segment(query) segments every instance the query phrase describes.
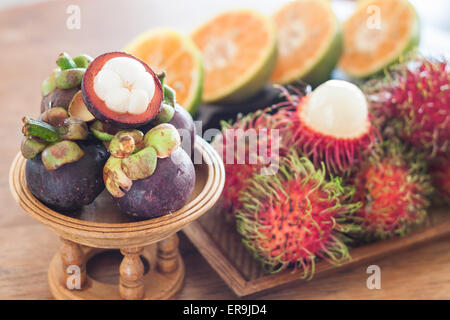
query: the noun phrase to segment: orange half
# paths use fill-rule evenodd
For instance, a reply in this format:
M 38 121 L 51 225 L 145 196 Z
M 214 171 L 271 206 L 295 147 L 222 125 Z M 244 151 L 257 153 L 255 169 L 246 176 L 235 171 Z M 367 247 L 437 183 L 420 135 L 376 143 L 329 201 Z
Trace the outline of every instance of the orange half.
M 192 33 L 191 37 L 201 52 L 204 64 L 205 78 L 203 97 L 204 102 L 227 101 L 238 101 L 249 97 L 256 93 L 267 81 L 272 71 L 276 58 L 276 37 L 273 22 L 258 12 L 247 10 L 235 10 L 220 14 L 197 29 Z
M 380 71 L 385 67 L 394 62 L 403 54 L 417 45 L 419 41 L 419 23 L 417 15 L 412 5 L 406 0 L 367 0 L 360 3 L 355 13 L 345 22 L 343 27 L 344 51 L 339 63 L 340 68 L 350 76 L 357 78 L 363 78 L 374 74 Z
M 180 104 L 192 114 L 194 114 L 201 100 L 203 81 L 203 70 L 200 52 L 190 38 L 182 35 L 174 30 L 166 29 L 154 29 L 140 35 L 127 45 L 123 50 L 139 58 L 145 62 L 157 73 L 161 71 L 165 71 L 167 75 L 164 81 L 176 91 L 176 100 Z
M 329 2 L 322 0 L 296 0 L 288 3 L 279 9 L 273 16 L 278 35 L 278 58 L 276 66 L 271 78 L 274 83 L 287 84 L 298 80 L 302 80 L 313 85 L 317 85 L 327 80 L 338 61 L 341 51 L 341 40 L 339 24 L 337 19 L 332 10 Z

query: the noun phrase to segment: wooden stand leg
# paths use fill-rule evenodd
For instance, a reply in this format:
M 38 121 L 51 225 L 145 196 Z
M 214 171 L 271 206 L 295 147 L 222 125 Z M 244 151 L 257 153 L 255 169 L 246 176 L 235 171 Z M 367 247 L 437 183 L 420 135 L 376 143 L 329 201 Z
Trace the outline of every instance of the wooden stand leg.
M 85 284 L 87 279 L 86 274 L 86 263 L 84 254 L 82 249 L 79 244 L 76 243 L 63 238 L 61 238 L 63 245 L 60 250 L 60 255 L 62 263 L 63 272 L 61 281 L 66 288 L 70 290 L 81 290 Z
M 145 290 L 144 287 L 144 266 L 140 258 L 140 254 L 143 252 L 143 248 L 129 248 L 121 249 L 121 252 L 124 256 L 120 266 L 120 280 L 119 287 L 120 295 L 123 299 L 130 300 L 143 299 Z
M 178 258 L 177 260 L 178 252 L 178 247 L 179 241 L 176 233 L 161 241 L 157 243 L 157 267 L 160 272 L 165 273 L 171 273 L 177 270 L 178 266 Z

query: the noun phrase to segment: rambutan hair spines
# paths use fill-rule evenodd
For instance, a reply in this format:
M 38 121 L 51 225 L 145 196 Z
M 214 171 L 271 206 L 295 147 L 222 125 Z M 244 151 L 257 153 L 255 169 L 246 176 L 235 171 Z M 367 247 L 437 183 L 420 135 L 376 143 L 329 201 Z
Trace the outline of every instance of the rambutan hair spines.
M 243 237 L 244 244 L 262 264 L 265 269 L 270 272 L 277 272 L 292 267 L 302 270 L 304 278 L 313 276 L 315 268 L 316 259 L 320 258 L 334 264 L 338 265 L 350 258 L 346 243 L 349 239 L 344 234 L 357 232 L 359 228 L 353 220 L 353 213 L 360 207 L 360 203 L 350 203 L 355 189 L 342 185 L 341 179 L 337 177 L 327 180 L 324 168 L 316 169 L 310 160 L 305 157 L 299 157 L 297 153 L 292 153 L 281 159 L 279 171 L 276 175 L 268 176 L 255 174 L 248 185 L 241 194 L 242 208 L 238 211 L 237 220 L 237 230 Z
M 428 197 L 432 191 L 429 177 L 426 171 L 425 155 L 412 152 L 397 142 L 386 142 L 378 148 L 377 153 L 373 155 L 363 164 L 353 180 L 356 189 L 355 200 L 360 201 L 363 205 L 356 215 L 361 218 L 361 232 L 358 237 L 366 241 L 380 240 L 392 237 L 396 235 L 402 236 L 418 226 L 423 222 L 427 214 L 426 209 L 429 205 Z

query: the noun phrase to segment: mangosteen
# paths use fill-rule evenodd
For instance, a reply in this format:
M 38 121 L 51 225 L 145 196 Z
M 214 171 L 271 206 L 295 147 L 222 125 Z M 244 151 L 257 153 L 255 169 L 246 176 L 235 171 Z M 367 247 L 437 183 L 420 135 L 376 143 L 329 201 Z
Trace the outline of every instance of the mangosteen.
M 187 153 L 180 147 L 181 141 L 178 131 L 172 124 L 164 123 L 156 126 L 143 135 L 141 131 L 137 130 L 119 131 L 110 142 L 109 149 L 111 155 L 104 167 L 103 175 L 106 187 L 121 211 L 133 217 L 144 219 L 157 217 L 171 213 L 183 207 L 189 200 L 193 191 L 195 182 L 195 171 L 193 163 Z
M 35 157 L 26 161 L 26 175 L 27 185 L 32 194 L 42 202 L 51 208 L 58 211 L 72 211 L 80 208 L 93 202 L 96 197 L 104 190 L 104 184 L 102 174 L 103 167 L 109 155 L 107 150 L 100 141 L 89 140 L 85 142 L 77 142 L 83 153 L 80 159 L 74 162 L 67 163 L 54 170 L 48 170 L 43 163 L 41 153 Z
M 67 53 L 60 53 L 56 62 L 58 68 L 48 77 L 42 82 L 41 91 L 43 97 L 41 103 L 41 113 L 45 112 L 48 109 L 55 107 L 60 107 L 68 110 L 69 105 L 75 95 L 80 89 L 81 80 L 87 67 L 92 60 L 92 58 L 87 55 L 81 55 L 72 59 Z
M 178 104 L 176 104 L 172 107 L 167 104 L 163 103 L 161 109 L 161 110 L 156 119 L 149 124 L 140 128 L 144 133 L 155 127 L 155 124 L 165 123 L 166 122 L 173 125 L 178 131 L 180 135 L 181 139 L 181 146 L 190 157 L 193 158 L 194 152 L 194 148 L 196 131 L 194 121 L 192 117 L 183 107 Z
M 140 218 L 152 218 L 162 216 L 176 211 L 183 207 L 189 200 L 194 188 L 195 178 L 195 170 L 192 162 L 190 158 L 182 148 L 179 148 L 170 155 L 172 156 L 162 159 L 158 159 L 156 168 L 152 175 L 144 179 L 134 181 L 129 191 L 122 197 L 118 198 L 114 198 L 120 210 L 129 215 Z
M 59 106 L 47 110 L 40 116 L 40 120 L 23 117 L 22 131 L 25 136 L 21 146 L 22 155 L 28 159 L 26 163 L 26 176 L 28 188 L 35 197 L 53 209 L 60 211 L 72 211 L 92 202 L 104 188 L 102 176 L 103 167 L 109 155 L 103 143 L 90 134 L 86 123 L 77 117 L 70 117 L 67 111 Z
M 169 123 L 175 126 L 178 130 L 181 136 L 181 146 L 190 156 L 192 158 L 194 154 L 194 148 L 196 131 L 194 122 L 192 117 L 188 111 L 178 104 L 175 104 L 175 110 L 174 115 L 172 119 Z M 189 137 L 188 141 L 185 140 L 185 137 Z
M 99 120 L 105 123 L 114 125 L 120 128 L 134 128 L 148 123 L 159 113 L 163 97 L 163 93 L 160 81 L 150 67 L 141 60 L 129 54 L 121 52 L 112 52 L 101 55 L 92 61 L 86 71 L 82 79 L 81 88 L 83 95 L 83 99 L 89 111 Z
M 67 110 L 71 101 L 74 96 L 80 89 L 80 86 L 69 89 L 56 88 L 42 98 L 41 105 L 41 113 L 45 112 L 48 109 L 55 107 L 59 107 L 63 108 Z

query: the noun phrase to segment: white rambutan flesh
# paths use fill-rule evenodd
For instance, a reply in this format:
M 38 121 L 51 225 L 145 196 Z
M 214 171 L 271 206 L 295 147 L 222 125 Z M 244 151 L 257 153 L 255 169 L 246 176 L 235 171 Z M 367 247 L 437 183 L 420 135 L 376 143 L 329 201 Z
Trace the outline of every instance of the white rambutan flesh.
M 367 132 L 369 122 L 367 101 L 362 91 L 355 85 L 346 81 L 338 80 L 329 80 L 318 87 L 311 93 L 306 104 L 301 108 L 300 116 L 306 125 L 311 129 L 322 134 L 339 138 L 353 138 L 358 137 Z

